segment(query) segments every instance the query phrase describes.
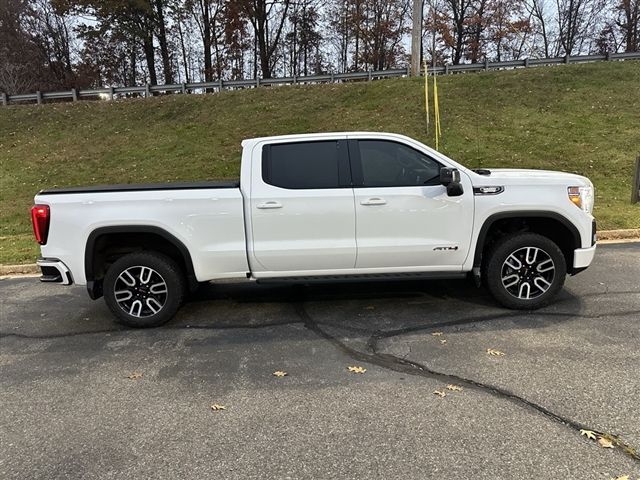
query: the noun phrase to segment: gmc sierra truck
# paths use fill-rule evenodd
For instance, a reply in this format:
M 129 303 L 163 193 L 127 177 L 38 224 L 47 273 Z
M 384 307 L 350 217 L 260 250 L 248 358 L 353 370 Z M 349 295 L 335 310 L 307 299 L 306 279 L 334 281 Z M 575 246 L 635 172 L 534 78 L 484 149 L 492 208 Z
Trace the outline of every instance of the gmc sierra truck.
M 102 296 L 119 323 L 137 327 L 157 326 L 173 318 L 187 294 L 203 282 L 235 279 L 300 283 L 375 279 L 456 278 L 471 274 L 504 307 L 530 310 L 547 304 L 563 286 L 566 274 L 574 275 L 590 265 L 596 249 L 596 228 L 592 212 L 595 188 L 587 178 L 573 174 L 539 170 L 469 169 L 411 138 L 391 133 L 344 132 L 255 138 L 243 141 L 240 183 L 205 182 L 144 185 L 118 185 L 44 190 L 37 194 L 31 212 L 35 236 L 41 247 L 41 281 L 85 285 L 92 300 Z

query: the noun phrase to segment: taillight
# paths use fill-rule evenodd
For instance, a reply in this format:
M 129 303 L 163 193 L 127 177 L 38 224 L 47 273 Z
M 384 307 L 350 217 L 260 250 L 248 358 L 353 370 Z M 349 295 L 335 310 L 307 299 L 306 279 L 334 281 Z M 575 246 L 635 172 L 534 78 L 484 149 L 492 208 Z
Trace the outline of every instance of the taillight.
M 40 245 L 45 245 L 47 241 L 50 221 L 50 209 L 48 205 L 34 205 L 31 209 L 31 214 L 35 238 Z

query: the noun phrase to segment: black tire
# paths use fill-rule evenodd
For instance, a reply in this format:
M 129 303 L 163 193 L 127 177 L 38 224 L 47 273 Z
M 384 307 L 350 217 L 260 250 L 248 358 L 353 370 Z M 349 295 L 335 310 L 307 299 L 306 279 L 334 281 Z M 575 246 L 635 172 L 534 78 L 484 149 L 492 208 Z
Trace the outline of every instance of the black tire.
M 107 305 L 116 318 L 116 322 L 132 327 L 141 328 L 159 326 L 169 321 L 176 313 L 181 305 L 185 295 L 185 280 L 184 275 L 177 263 L 167 256 L 154 252 L 136 252 L 124 256 L 118 259 L 110 266 L 105 275 L 103 285 L 104 297 Z
M 536 309 L 548 304 L 563 286 L 566 275 L 566 262 L 563 254 L 558 245 L 548 238 L 534 233 L 519 233 L 503 237 L 497 241 L 486 258 L 484 268 L 484 281 L 493 297 L 502 305 L 508 308 L 524 310 Z

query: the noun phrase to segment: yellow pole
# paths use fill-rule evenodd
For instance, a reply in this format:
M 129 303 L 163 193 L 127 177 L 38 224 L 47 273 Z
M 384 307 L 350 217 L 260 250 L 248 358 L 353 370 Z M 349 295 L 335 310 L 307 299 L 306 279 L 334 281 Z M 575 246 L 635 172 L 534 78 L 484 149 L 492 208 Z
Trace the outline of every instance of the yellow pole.
M 428 67 L 426 61 L 424 63 L 425 89 L 425 103 L 426 125 L 426 130 L 428 134 L 430 121 L 429 116 L 429 97 L 428 92 L 429 94 L 428 83 Z
M 439 150 L 439 142 L 441 134 L 440 116 L 439 107 L 439 101 L 437 83 L 437 77 L 434 73 L 434 84 L 433 88 L 434 102 L 434 106 L 435 136 L 435 140 L 436 150 Z

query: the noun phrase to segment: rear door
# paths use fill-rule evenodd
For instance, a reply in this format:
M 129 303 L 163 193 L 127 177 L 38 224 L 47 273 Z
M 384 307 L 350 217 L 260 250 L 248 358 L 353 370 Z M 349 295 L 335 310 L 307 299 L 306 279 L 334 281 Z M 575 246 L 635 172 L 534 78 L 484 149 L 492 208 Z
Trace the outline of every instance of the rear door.
M 258 263 L 253 272 L 303 272 L 307 275 L 324 271 L 350 269 L 354 268 L 356 258 L 354 197 L 351 184 L 347 141 L 343 139 L 303 141 L 267 144 L 262 147 L 260 168 L 253 168 L 250 196 L 253 256 Z
M 422 271 L 439 270 L 460 270 L 469 249 L 473 225 L 474 199 L 470 180 L 461 172 L 464 194 L 458 197 L 449 197 L 439 180 L 440 162 L 425 153 L 398 141 L 371 139 L 349 140 L 353 168 L 358 253 L 356 268 L 378 268 L 401 269 L 408 267 L 419 267 Z

